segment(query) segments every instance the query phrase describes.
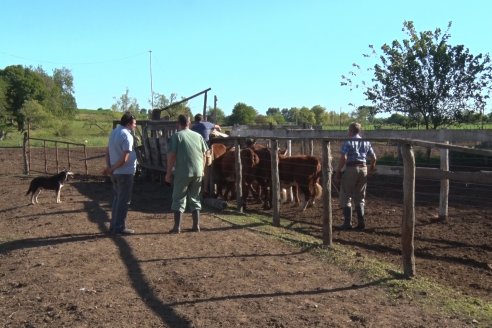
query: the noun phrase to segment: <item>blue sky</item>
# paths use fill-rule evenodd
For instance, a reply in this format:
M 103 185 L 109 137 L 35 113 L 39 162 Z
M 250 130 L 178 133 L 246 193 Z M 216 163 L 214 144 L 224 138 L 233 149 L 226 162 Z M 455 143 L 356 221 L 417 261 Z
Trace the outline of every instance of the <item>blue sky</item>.
M 359 106 L 367 103 L 360 92 L 355 92 L 340 86 L 341 75 L 349 72 L 354 62 L 366 67 L 371 63 L 361 55 L 368 52 L 368 45 L 373 44 L 377 48 L 396 39 L 401 40 L 407 36 L 402 32 L 403 20 L 413 20 L 418 31 L 444 29 L 452 21 L 450 45 L 463 44 L 474 54 L 492 52 L 492 4 L 489 0 L 445 1 L 329 0 L 251 0 L 247 1 L 221 0 L 188 0 L 50 1 L 0 0 L 0 69 L 10 65 L 40 66 L 51 75 L 54 68 L 67 67 L 73 73 L 76 99 L 79 108 L 109 108 L 128 88 L 130 97 L 136 98 L 141 107 L 150 109 L 150 53 L 151 49 L 153 91 L 168 96 L 175 92 L 180 99 L 209 88 L 208 105 L 212 107 L 214 94 L 218 97 L 218 105 L 228 116 L 237 102 L 244 102 L 264 114 L 269 107 L 285 108 L 320 105 L 330 110 L 349 112 L 353 110 L 349 103 Z M 201 97 L 189 103 L 194 113 L 201 111 L 204 102 Z

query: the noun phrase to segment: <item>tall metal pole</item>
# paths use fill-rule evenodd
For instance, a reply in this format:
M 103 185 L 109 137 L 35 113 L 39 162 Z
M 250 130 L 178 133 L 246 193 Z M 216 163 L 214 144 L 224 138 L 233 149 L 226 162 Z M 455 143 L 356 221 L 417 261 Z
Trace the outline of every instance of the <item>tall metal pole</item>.
M 152 50 L 149 50 L 150 68 L 150 79 L 151 97 L 151 102 L 152 110 L 154 109 L 153 96 L 153 89 L 152 72 Z

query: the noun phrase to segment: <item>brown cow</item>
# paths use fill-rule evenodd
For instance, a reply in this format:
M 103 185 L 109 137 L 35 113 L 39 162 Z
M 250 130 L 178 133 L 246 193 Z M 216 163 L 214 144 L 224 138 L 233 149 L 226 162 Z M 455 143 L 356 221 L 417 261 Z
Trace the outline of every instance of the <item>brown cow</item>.
M 279 170 L 279 179 L 282 187 L 288 187 L 292 186 L 296 205 L 300 204 L 298 192 L 299 188 L 304 195 L 304 203 L 301 207 L 303 212 L 309 204 L 314 204 L 315 200 L 321 198 L 322 189 L 320 184 L 318 183 L 321 171 L 321 163 L 316 157 L 303 155 L 287 157 L 280 157 L 278 166 Z
M 279 179 L 282 187 L 293 187 L 294 196 L 297 206 L 300 203 L 298 193 L 299 188 L 306 198 L 302 208 L 303 212 L 309 204 L 313 204 L 315 200 L 321 196 L 322 189 L 318 182 L 321 171 L 321 164 L 317 157 L 300 155 L 302 156 L 285 157 L 285 152 L 279 151 Z M 259 163 L 256 170 L 256 180 L 261 187 L 263 194 L 265 208 L 271 208 L 271 201 L 272 197 L 271 192 L 271 153 L 269 149 L 264 146 L 256 144 L 251 144 L 250 147 L 255 151 L 259 158 Z
M 222 196 L 226 201 L 229 197 L 229 192 L 232 196 L 234 189 L 234 184 L 236 180 L 235 163 L 235 149 L 233 147 L 214 161 L 214 177 L 217 184 L 217 194 Z M 242 183 L 244 206 L 246 208 L 246 200 L 248 196 L 250 186 L 255 178 L 255 171 L 259 161 L 258 157 L 252 149 L 247 148 L 240 150 L 240 155 L 242 167 Z M 225 187 L 224 193 L 222 194 L 223 187 Z
M 212 187 L 211 183 L 215 183 L 216 177 L 213 177 L 214 171 L 213 166 L 214 168 L 214 161 L 215 161 L 226 153 L 227 149 L 224 144 L 215 143 L 210 146 L 210 149 L 207 153 L 207 158 L 205 170 L 205 174 L 203 186 L 203 193 L 204 197 L 215 196 L 215 188 L 210 188 Z M 210 181 L 212 178 L 213 182 Z

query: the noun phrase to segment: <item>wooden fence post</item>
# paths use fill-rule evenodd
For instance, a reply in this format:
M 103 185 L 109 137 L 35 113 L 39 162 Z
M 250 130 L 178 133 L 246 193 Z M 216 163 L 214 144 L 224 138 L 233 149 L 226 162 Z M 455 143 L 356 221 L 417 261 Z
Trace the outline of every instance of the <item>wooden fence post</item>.
M 28 133 L 26 132 L 24 132 L 23 145 L 23 150 L 24 168 L 24 173 L 25 175 L 29 175 L 29 163 L 28 150 L 27 146 L 29 138 L 28 137 Z
M 401 226 L 401 232 L 402 256 L 404 276 L 407 278 L 413 277 L 415 274 L 414 238 L 415 220 L 415 160 L 412 146 L 408 144 L 405 144 L 401 147 L 404 167 L 403 188 L 404 203 L 403 206 L 403 216 Z
M 30 135 L 31 125 L 29 118 L 28 120 L 28 125 L 27 136 L 28 142 L 27 140 L 28 156 L 28 170 L 30 173 L 31 169 L 31 165 L 32 161 L 31 160 L 31 144 L 30 139 L 31 139 Z
M 83 147 L 84 151 L 84 158 L 85 170 L 87 176 L 88 174 L 88 170 L 87 155 L 86 146 L 84 143 Z
M 448 207 L 449 185 L 449 179 L 445 178 L 440 178 L 440 190 L 439 213 L 439 222 L 443 223 L 447 223 L 448 213 Z M 445 172 L 449 171 L 449 149 L 440 149 L 440 170 Z M 449 141 L 444 141 L 444 143 L 449 144 Z
M 240 146 L 237 138 L 234 142 L 235 146 L 235 158 L 236 188 L 237 210 L 242 213 L 244 208 L 243 194 L 242 185 L 242 166 L 240 154 Z
M 331 188 L 332 172 L 331 155 L 330 142 L 323 139 L 322 156 L 322 177 L 323 199 L 323 245 L 328 246 L 332 246 L 332 207 Z
M 280 186 L 278 164 L 279 160 L 278 151 L 278 140 L 272 138 L 271 143 L 272 145 L 271 156 L 272 188 L 272 198 L 273 220 L 273 225 L 279 227 L 280 225 L 280 215 L 279 211 L 280 207 L 280 201 L 279 196 Z
M 59 172 L 59 163 L 58 144 L 59 143 L 55 142 L 55 154 L 56 170 L 58 174 Z M 86 155 L 85 157 L 87 157 Z
M 44 159 L 44 171 L 45 173 L 49 172 L 47 170 L 47 154 L 46 145 L 46 141 L 47 140 L 43 141 L 43 145 Z
M 292 154 L 292 140 L 290 139 L 288 140 L 287 141 L 287 155 L 289 158 Z M 287 191 L 287 196 L 288 200 L 292 201 L 294 198 L 292 187 L 289 187 Z

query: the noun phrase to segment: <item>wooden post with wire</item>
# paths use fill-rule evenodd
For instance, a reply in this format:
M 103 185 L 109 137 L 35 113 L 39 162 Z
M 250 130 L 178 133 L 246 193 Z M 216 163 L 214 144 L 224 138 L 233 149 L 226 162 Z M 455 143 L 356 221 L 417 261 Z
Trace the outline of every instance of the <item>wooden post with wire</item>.
M 404 276 L 407 278 L 413 277 L 415 273 L 414 236 L 415 230 L 415 174 L 416 170 L 415 165 L 415 161 L 413 149 L 410 144 L 402 144 L 402 154 L 404 167 L 403 186 L 403 198 L 404 202 L 403 207 L 403 214 L 401 226 L 401 236 L 402 256 Z
M 44 140 L 43 143 L 44 162 L 44 172 L 46 173 L 48 172 L 47 167 L 47 153 L 46 140 Z
M 323 139 L 322 156 L 322 178 L 323 200 L 323 245 L 328 246 L 332 246 L 332 225 L 333 221 L 332 216 L 332 199 L 331 195 L 332 173 L 331 155 L 330 142 Z
M 59 173 L 59 157 L 58 146 L 58 142 L 55 142 L 55 156 L 56 168 L 56 172 Z M 86 155 L 85 157 L 87 157 Z
M 449 179 L 445 177 L 440 179 L 440 190 L 439 211 L 438 218 L 440 223 L 446 223 L 448 216 L 448 207 L 449 187 L 450 187 L 449 183 Z M 440 149 L 440 168 L 441 172 L 449 172 L 449 149 Z M 449 141 L 444 141 L 444 143 L 449 144 Z
M 279 228 L 280 224 L 280 201 L 279 197 L 280 185 L 278 164 L 279 160 L 278 151 L 278 139 L 271 139 L 271 143 L 272 147 L 271 152 L 271 156 L 272 190 L 272 198 L 273 220 L 273 225 Z
M 242 213 L 244 209 L 244 202 L 243 198 L 242 181 L 243 177 L 242 176 L 242 166 L 240 154 L 240 147 L 238 139 L 235 139 L 235 162 L 236 184 L 236 192 L 237 206 L 237 210 Z
M 70 144 L 67 143 L 67 149 L 68 155 L 67 153 L 68 161 L 68 170 L 71 170 L 71 159 L 70 148 Z
M 29 164 L 30 161 L 28 155 L 28 146 L 27 146 L 29 141 L 28 134 L 27 132 L 24 132 L 23 145 L 23 150 L 24 168 L 24 173 L 25 175 L 29 175 L 30 170 L 29 169 L 30 165 Z
M 84 143 L 83 147 L 84 151 L 84 156 L 85 172 L 87 176 L 88 174 L 88 170 L 87 155 L 86 145 Z

